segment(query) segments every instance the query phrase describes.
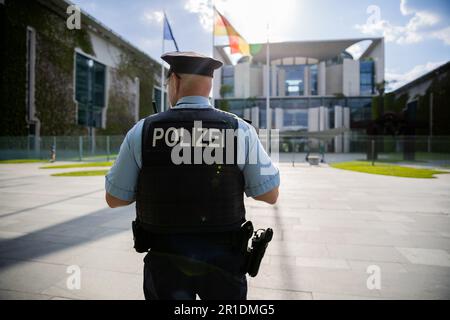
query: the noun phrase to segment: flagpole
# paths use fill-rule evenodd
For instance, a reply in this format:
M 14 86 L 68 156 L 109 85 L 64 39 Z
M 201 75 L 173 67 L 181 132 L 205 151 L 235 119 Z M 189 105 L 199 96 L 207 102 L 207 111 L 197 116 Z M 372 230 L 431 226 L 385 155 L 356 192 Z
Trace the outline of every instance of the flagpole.
M 164 62 L 165 61 L 161 60 L 161 105 L 160 112 L 163 112 L 165 108 L 164 100 L 165 82 Z M 165 15 L 165 11 L 164 13 L 164 17 L 162 21 L 162 54 L 164 54 L 165 48 L 165 37 L 164 33 Z
M 214 0 L 211 0 L 212 16 L 212 58 L 214 58 L 215 48 L 215 11 Z M 211 91 L 212 101 L 212 105 L 214 105 L 214 81 L 213 79 L 212 84 Z
M 267 140 L 267 150 L 266 150 L 269 154 L 270 146 L 269 140 L 270 138 L 271 121 L 270 102 L 271 80 L 270 77 L 270 53 L 269 32 L 269 23 L 267 23 L 267 33 L 266 54 L 266 77 L 267 81 L 266 90 L 266 118 Z

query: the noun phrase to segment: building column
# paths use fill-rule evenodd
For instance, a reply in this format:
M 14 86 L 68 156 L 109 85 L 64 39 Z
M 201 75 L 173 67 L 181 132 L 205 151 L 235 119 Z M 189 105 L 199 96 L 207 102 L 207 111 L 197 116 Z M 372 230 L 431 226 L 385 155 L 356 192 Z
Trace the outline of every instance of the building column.
M 304 95 L 307 96 L 311 95 L 310 88 L 310 67 L 308 64 L 306 67 L 305 65 L 304 80 L 303 78 L 304 84 Z
M 251 120 L 251 109 L 249 108 L 244 108 L 243 118 L 247 120 Z
M 342 128 L 343 126 L 343 115 L 342 107 L 340 106 L 334 106 L 334 128 Z
M 272 65 L 274 66 L 271 66 L 271 96 L 277 96 L 277 87 L 278 86 L 277 79 L 277 73 L 278 69 L 276 65 Z
M 324 131 L 329 129 L 329 115 L 328 108 L 323 106 L 320 106 L 319 109 L 319 131 Z
M 334 128 L 342 128 L 343 126 L 343 113 L 342 109 L 344 109 L 340 106 L 334 106 Z M 337 153 L 341 153 L 343 149 L 342 140 L 342 135 L 338 135 L 334 137 L 334 151 Z
M 251 116 L 252 125 L 256 128 L 259 128 L 259 107 L 257 106 L 250 108 Z
M 348 107 L 344 107 L 343 110 L 343 127 L 347 129 L 350 129 L 350 108 Z
M 263 68 L 263 96 L 266 97 L 267 95 L 267 87 L 268 89 L 267 82 L 270 80 L 267 77 L 267 65 L 264 65 Z
M 324 61 L 320 61 L 318 65 L 318 80 L 317 78 L 318 84 L 318 95 L 321 96 L 325 96 L 326 94 L 326 65 Z
M 278 84 L 277 82 L 278 88 L 278 92 L 277 92 L 279 97 L 284 97 L 285 95 L 285 76 L 286 78 L 285 70 L 283 69 L 279 69 L 277 70 L 278 76 Z
M 308 111 L 308 132 L 315 132 L 319 131 L 320 127 L 319 120 L 319 108 L 315 107 L 316 108 L 309 108 Z
M 212 94 L 213 102 L 214 100 L 222 98 L 220 95 L 220 91 L 222 84 L 222 72 L 221 68 L 214 70 L 213 79 L 213 85 Z
M 284 113 L 282 108 L 275 108 L 275 128 L 277 129 L 281 129 L 283 128 L 284 118 Z

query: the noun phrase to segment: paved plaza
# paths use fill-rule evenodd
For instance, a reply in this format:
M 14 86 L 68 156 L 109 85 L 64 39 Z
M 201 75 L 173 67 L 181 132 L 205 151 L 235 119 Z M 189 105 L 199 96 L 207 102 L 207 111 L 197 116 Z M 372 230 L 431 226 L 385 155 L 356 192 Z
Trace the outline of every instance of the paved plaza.
M 248 218 L 253 220 L 255 227 L 273 227 L 275 234 L 257 278 L 249 278 L 249 299 L 450 299 L 450 175 L 438 175 L 436 179 L 414 179 L 372 175 L 334 169 L 324 165 L 315 168 L 305 164 L 281 164 L 281 185 L 279 203 L 273 207 L 250 199 L 246 200 Z M 104 177 L 51 177 L 50 173 L 72 171 L 63 169 L 39 170 L 40 164 L 0 165 L 0 299 L 143 299 L 142 284 L 143 255 L 135 253 L 132 247 L 131 222 L 134 218 L 134 206 L 114 210 L 107 208 L 104 198 Z M 81 272 L 81 289 L 68 289 L 68 266 L 79 265 Z M 380 289 L 367 287 L 368 277 L 378 276 Z

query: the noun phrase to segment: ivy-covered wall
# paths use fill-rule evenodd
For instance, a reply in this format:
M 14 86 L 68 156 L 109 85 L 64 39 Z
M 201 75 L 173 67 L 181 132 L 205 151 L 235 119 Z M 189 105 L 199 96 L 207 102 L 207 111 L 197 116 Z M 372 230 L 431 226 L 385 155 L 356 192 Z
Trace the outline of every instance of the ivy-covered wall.
M 134 85 L 135 78 L 139 78 L 139 111 L 138 118 L 142 119 L 153 113 L 152 103 L 153 99 L 154 76 L 158 71 L 159 65 L 149 61 L 148 57 L 131 51 L 122 54 L 120 63 L 117 69 L 110 69 L 110 83 L 108 105 L 106 120 L 106 128 L 99 130 L 98 134 L 125 134 L 135 124 L 134 97 L 134 93 L 130 86 Z
M 406 107 L 409 100 L 413 100 L 417 99 L 418 103 L 416 112 L 415 135 L 428 135 L 430 131 L 429 125 L 430 123 L 430 96 L 433 92 L 433 135 L 450 135 L 450 128 L 449 124 L 450 116 L 450 71 L 442 76 L 434 79 L 424 95 L 410 98 L 407 92 L 399 96 L 393 92 L 378 96 L 373 97 L 372 102 L 372 120 L 380 118 L 381 114 L 381 102 L 383 101 L 384 112 L 392 112 L 398 114 L 402 114 Z
M 448 72 L 440 78 L 435 78 L 424 96 L 418 97 L 417 120 L 418 118 L 420 130 L 416 134 L 423 134 L 427 135 L 429 132 L 430 110 L 430 94 L 433 93 L 433 135 L 437 136 L 450 135 L 450 72 Z
M 36 0 L 6 0 L 5 5 L 0 7 L 2 49 L 1 56 L 2 63 L 0 101 L 1 108 L 0 125 L 0 136 L 28 136 L 26 117 L 26 35 L 27 26 L 33 27 L 36 31 L 35 103 L 37 117 L 41 123 L 40 135 L 77 135 L 86 133 L 86 128 L 76 124 L 76 105 L 73 100 L 74 87 L 74 53 L 77 46 L 86 53 L 95 56 L 90 37 L 83 22 L 81 30 L 69 30 L 66 26 L 67 15 L 64 10 L 43 5 Z M 153 81 L 157 66 L 149 57 L 134 50 L 121 48 L 124 52 L 122 62 L 116 71 L 120 83 L 129 78 L 132 82 L 136 76 L 140 79 L 140 119 L 152 113 Z M 107 114 L 107 129 L 98 131 L 110 134 L 122 134 L 134 124 L 134 115 L 129 114 L 122 91 L 108 90 L 109 106 Z
M 81 47 L 85 52 L 93 54 L 92 46 L 86 30 L 70 30 L 66 28 L 65 17 L 60 15 L 58 11 L 52 11 L 35 1 L 16 0 L 6 2 L 3 10 L 5 15 L 2 33 L 5 44 L 2 58 L 5 67 L 2 76 L 2 106 L 2 114 L 0 125 L 0 135 L 7 136 L 27 135 L 26 110 L 26 36 L 27 25 L 36 30 L 36 58 L 35 81 L 35 95 L 36 115 L 41 121 L 40 135 L 52 135 L 75 134 L 81 133 L 83 129 L 75 124 L 75 105 L 73 101 L 73 63 L 75 47 Z

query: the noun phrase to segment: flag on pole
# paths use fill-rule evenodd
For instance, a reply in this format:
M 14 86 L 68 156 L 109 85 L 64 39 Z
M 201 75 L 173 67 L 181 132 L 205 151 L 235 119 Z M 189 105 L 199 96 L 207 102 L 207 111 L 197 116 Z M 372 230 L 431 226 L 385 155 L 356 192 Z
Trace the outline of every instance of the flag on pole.
M 235 53 L 240 53 L 245 56 L 250 56 L 250 47 L 243 37 L 239 34 L 225 17 L 214 7 L 215 15 L 214 35 L 219 36 L 228 36 L 232 55 Z
M 176 41 L 173 35 L 173 33 L 170 25 L 165 12 L 164 13 L 164 27 L 163 32 L 164 36 L 164 40 L 171 40 L 173 41 L 176 48 L 176 51 L 179 51 L 179 49 Z

